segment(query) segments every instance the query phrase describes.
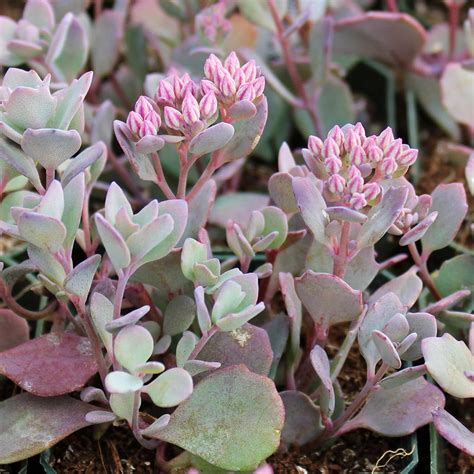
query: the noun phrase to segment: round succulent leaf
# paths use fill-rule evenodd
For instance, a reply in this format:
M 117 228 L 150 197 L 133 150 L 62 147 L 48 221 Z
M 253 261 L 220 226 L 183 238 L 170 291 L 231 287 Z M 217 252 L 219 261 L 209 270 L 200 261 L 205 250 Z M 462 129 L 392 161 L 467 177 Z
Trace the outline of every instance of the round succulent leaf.
M 137 324 L 150 310 L 150 306 L 146 305 L 129 312 L 125 315 L 111 321 L 106 324 L 105 328 L 108 332 L 113 333 L 120 330 L 125 327 Z
M 91 166 L 107 154 L 107 149 L 103 142 L 98 142 L 84 150 L 68 163 L 68 165 L 61 177 L 61 181 L 64 187 L 74 178 Z
M 50 333 L 28 341 L 0 353 L 0 374 L 6 376 L 17 384 L 23 389 L 35 395 L 48 397 L 65 394 L 81 389 L 98 370 L 97 362 L 89 340 L 70 332 Z M 60 372 L 62 377 L 57 377 Z
M 85 418 L 87 413 L 96 407 L 67 396 L 53 397 L 38 397 L 25 392 L 0 402 L 0 464 L 11 464 L 31 457 L 44 451 L 76 431 L 89 425 Z
M 402 370 L 396 372 L 390 375 L 385 377 L 379 384 L 383 387 L 387 389 L 391 389 L 404 384 L 410 381 L 422 376 L 426 374 L 427 372 L 425 365 L 418 365 L 420 366 L 408 367 Z
M 164 315 L 163 328 L 164 334 L 168 334 L 174 336 L 182 333 L 190 327 L 196 315 L 196 305 L 193 299 L 185 295 L 178 295 L 169 302 L 165 310 Z
M 155 437 L 159 437 L 159 432 L 168 425 L 170 419 L 170 415 L 168 414 L 164 414 L 157 419 L 150 425 L 146 428 L 141 431 L 142 436 Z
M 51 128 L 47 128 L 33 129 L 29 128 L 24 132 L 22 143 L 22 148 L 25 153 L 40 164 L 44 168 L 50 170 L 56 169 L 64 162 L 72 157 L 81 148 L 81 138 L 79 134 L 76 130 L 71 130 L 67 131 Z
M 153 352 L 154 342 L 153 338 L 147 329 L 141 326 L 135 325 L 127 326 L 120 330 L 114 341 L 114 355 L 117 361 L 130 372 L 134 372 L 137 366 L 140 366 L 147 362 Z
M 407 233 L 403 235 L 398 244 L 402 246 L 408 245 L 417 241 L 422 238 L 429 228 L 435 221 L 437 217 L 438 213 L 436 211 L 431 213 L 424 219 L 411 229 Z
M 287 445 L 296 445 L 301 446 L 315 439 L 317 435 L 323 431 L 323 427 L 321 423 L 321 418 L 319 409 L 306 394 L 298 391 L 285 391 L 280 393 L 281 398 L 283 402 L 285 411 L 285 421 L 281 436 L 281 441 Z
M 326 351 L 320 346 L 316 345 L 311 351 L 310 356 L 311 363 L 321 383 L 320 387 L 321 389 L 321 394 L 319 402 L 321 413 L 324 417 L 330 417 L 334 411 L 335 407 L 335 395 L 330 370 L 330 364 Z
M 222 285 L 218 292 L 216 300 L 213 307 L 211 316 L 213 321 L 215 322 L 227 315 L 236 311 L 244 300 L 246 295 L 242 290 L 241 286 L 233 280 L 229 280 Z
M 115 415 L 121 419 L 125 419 L 130 423 L 132 423 L 134 404 L 134 399 L 135 395 L 134 391 L 127 393 L 112 393 L 109 398 L 110 409 L 111 408 Z
M 184 242 L 182 249 L 181 256 L 181 268 L 185 277 L 192 281 L 193 281 L 194 277 L 194 273 L 193 273 L 195 264 L 205 261 L 208 258 L 207 249 L 205 245 L 192 238 L 187 238 Z
M 437 275 L 435 275 L 435 283 L 442 296 L 447 296 L 452 294 L 461 289 L 466 289 L 474 293 L 474 256 L 463 254 L 443 262 Z
M 66 229 L 63 223 L 56 219 L 33 212 L 26 212 L 22 213 L 18 221 L 18 227 L 20 235 L 27 241 L 39 248 L 47 251 L 53 254 L 60 250 L 66 237 Z
M 262 302 L 256 305 L 250 305 L 245 309 L 237 313 L 231 313 L 215 322 L 218 327 L 222 331 L 231 331 L 239 328 L 245 323 L 249 321 L 256 316 L 262 312 L 265 308 L 265 304 Z
M 84 304 L 89 294 L 93 279 L 101 260 L 101 255 L 93 255 L 77 265 L 67 276 L 64 282 L 64 288 L 67 292 L 78 296 Z
M 84 202 L 85 188 L 85 176 L 81 173 L 73 178 L 64 188 L 64 211 L 62 215 L 62 221 L 66 228 L 67 234 L 64 242 L 64 246 L 66 249 L 70 249 L 74 243 L 81 219 L 82 215 L 82 210 Z
M 29 326 L 27 320 L 17 315 L 13 311 L 6 309 L 0 309 L 0 353 L 19 345 L 29 340 Z
M 106 197 L 105 204 L 105 218 L 110 224 L 114 225 L 117 214 L 121 208 L 125 209 L 127 215 L 132 219 L 133 213 L 132 208 L 122 189 L 116 182 L 112 182 L 109 187 Z
M 45 194 L 41 198 L 41 200 L 35 211 L 40 214 L 54 218 L 61 221 L 63 215 L 65 202 L 64 201 L 64 194 L 63 189 L 61 185 L 58 180 L 53 180 L 49 186 Z
M 110 423 L 116 420 L 117 416 L 112 412 L 101 410 L 95 410 L 87 413 L 85 418 L 88 423 L 95 424 Z
M 189 147 L 189 151 L 194 155 L 200 156 L 223 148 L 232 138 L 234 134 L 234 128 L 230 123 L 221 122 L 206 129 L 194 137 L 191 141 Z
M 106 297 L 95 290 L 91 297 L 90 310 L 91 316 L 94 327 L 109 355 L 113 354 L 112 334 L 109 333 L 106 329 L 106 325 L 113 320 L 113 303 Z
M 407 313 L 406 318 L 409 325 L 409 333 L 416 333 L 417 337 L 413 344 L 401 355 L 402 360 L 409 361 L 414 361 L 419 359 L 423 356 L 421 348 L 422 341 L 426 338 L 436 336 L 437 332 L 437 322 L 435 317 L 428 313 L 418 312 L 420 313 Z
M 284 407 L 272 381 L 265 377 L 253 373 L 241 365 L 217 370 L 200 382 L 189 399 L 178 407 L 171 416 L 168 426 L 160 432 L 159 439 L 176 445 L 204 459 L 215 466 L 228 470 L 252 470 L 277 449 L 284 420 Z
M 442 387 L 444 391 L 456 397 L 463 398 L 474 398 L 474 381 L 465 374 L 474 371 L 474 356 L 464 342 L 458 341 L 449 333 L 445 333 L 442 337 L 433 337 L 425 338 L 421 344 L 424 359 L 428 371 L 435 381 Z
M 294 213 L 298 211 L 297 203 L 293 192 L 292 177 L 289 172 L 278 172 L 271 176 L 268 182 L 268 187 L 269 193 L 272 199 L 280 209 L 287 213 Z
M 389 337 L 380 331 L 374 330 L 372 333 L 372 338 L 374 343 L 383 362 L 393 368 L 397 369 L 401 367 L 401 361 L 397 351 Z
M 190 396 L 193 392 L 193 380 L 189 373 L 184 369 L 177 367 L 168 370 L 161 374 L 152 382 L 144 387 L 143 391 L 149 394 L 153 402 L 160 407 L 173 407 L 180 404 Z
M 67 276 L 62 265 L 47 251 L 33 245 L 28 245 L 27 250 L 29 259 L 36 267 L 43 274 L 52 281 L 61 286 Z
M 268 234 L 271 232 L 278 231 L 278 238 L 274 239 L 271 244 L 270 248 L 279 248 L 283 244 L 286 239 L 288 232 L 288 223 L 287 218 L 283 211 L 278 208 L 273 206 L 269 206 L 261 210 L 265 220 L 265 226 L 262 234 Z
M 474 433 L 468 429 L 455 418 L 445 410 L 443 408 L 439 408 L 433 412 L 433 421 L 437 432 L 445 439 L 463 452 L 471 456 L 474 456 Z
M 403 340 L 409 333 L 409 324 L 405 315 L 398 313 L 391 318 L 383 328 L 382 331 L 390 340 L 397 343 Z
M 176 350 L 176 365 L 179 367 L 183 367 L 189 358 L 193 351 L 199 339 L 195 334 L 189 331 L 185 331 L 182 336 L 177 345 Z
M 141 389 L 143 385 L 143 381 L 138 377 L 122 371 L 114 371 L 109 373 L 106 377 L 105 381 L 105 385 L 108 391 L 112 394 L 129 394 L 137 391 Z

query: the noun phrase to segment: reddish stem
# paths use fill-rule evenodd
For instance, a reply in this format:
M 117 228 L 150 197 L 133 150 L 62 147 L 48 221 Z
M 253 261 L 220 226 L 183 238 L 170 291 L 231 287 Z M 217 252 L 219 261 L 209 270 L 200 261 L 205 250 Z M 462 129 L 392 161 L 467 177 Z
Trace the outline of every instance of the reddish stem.
M 426 258 L 422 258 L 419 253 L 415 243 L 408 244 L 409 251 L 415 264 L 419 268 L 420 276 L 426 286 L 429 290 L 433 297 L 440 301 L 442 297 L 437 288 L 427 268 L 426 262 Z
M 167 199 L 175 199 L 176 197 L 166 181 L 159 156 L 157 153 L 153 153 L 152 156 L 153 163 L 156 175 L 156 180 L 155 182 L 161 190 Z
M 385 0 L 386 8 L 391 12 L 398 12 L 398 8 L 396 0 Z
M 337 253 L 334 258 L 333 267 L 333 275 L 343 278 L 346 270 L 349 238 L 350 236 L 350 222 L 343 222 L 340 235 L 339 246 Z
M 451 1 L 448 6 L 449 10 L 449 58 L 451 61 L 454 57 L 456 51 L 457 37 L 457 33 L 459 22 L 459 13 L 460 7 L 455 1 Z

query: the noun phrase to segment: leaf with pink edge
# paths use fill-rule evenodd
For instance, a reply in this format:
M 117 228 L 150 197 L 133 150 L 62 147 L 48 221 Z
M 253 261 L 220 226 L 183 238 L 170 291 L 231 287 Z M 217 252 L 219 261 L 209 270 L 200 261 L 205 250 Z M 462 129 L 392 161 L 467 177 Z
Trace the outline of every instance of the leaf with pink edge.
M 19 345 L 29 340 L 29 329 L 28 322 L 23 318 L 17 315 L 13 311 L 6 309 L 0 309 L 0 353 Z
M 433 421 L 437 431 L 442 437 L 462 451 L 470 456 L 474 456 L 474 433 L 468 429 L 449 413 L 442 408 L 439 408 L 433 412 Z
M 0 353 L 0 373 L 13 381 L 25 390 L 33 394 L 46 397 L 60 395 L 78 390 L 84 386 L 87 382 L 98 370 L 97 362 L 93 353 L 90 341 L 73 333 L 51 333 L 31 340 L 4 352 Z M 58 378 L 58 373 L 62 374 Z

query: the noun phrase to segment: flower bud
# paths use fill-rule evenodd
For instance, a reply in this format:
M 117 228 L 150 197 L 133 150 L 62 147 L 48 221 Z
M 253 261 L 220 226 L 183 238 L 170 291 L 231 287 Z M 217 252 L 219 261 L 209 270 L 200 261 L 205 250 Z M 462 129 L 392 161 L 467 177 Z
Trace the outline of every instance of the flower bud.
M 237 55 L 233 50 L 227 57 L 224 62 L 224 66 L 227 70 L 233 76 L 236 71 L 240 68 L 240 63 Z
M 182 98 L 182 89 L 184 85 L 184 84 L 183 80 L 176 75 L 172 77 L 172 84 L 175 97 L 178 100 Z
M 174 91 L 173 87 L 169 81 L 165 80 L 161 80 L 158 85 L 156 96 L 156 102 L 165 102 L 174 103 L 175 97 Z
M 144 116 L 145 121 L 148 121 L 152 123 L 156 130 L 160 129 L 161 123 L 161 117 L 156 111 L 152 110 L 151 111 L 147 113 L 145 117 Z
M 376 142 L 379 147 L 383 150 L 385 150 L 394 140 L 393 132 L 391 128 L 387 127 L 386 129 L 382 131 L 380 135 L 376 138 Z
M 147 135 L 157 135 L 157 130 L 154 126 L 153 123 L 147 120 L 144 120 L 140 127 L 138 136 L 139 134 L 140 138 L 142 138 Z
M 351 153 L 352 150 L 356 147 L 361 145 L 361 140 L 354 128 L 352 128 L 348 130 L 347 135 L 345 138 L 345 149 L 347 153 Z
M 374 183 L 369 183 L 365 185 L 363 189 L 365 197 L 366 197 L 367 201 L 372 201 L 380 194 L 381 190 L 380 186 L 378 183 L 372 182 Z
M 200 85 L 202 95 L 204 95 L 210 92 L 212 92 L 217 95 L 220 92 L 218 87 L 211 81 L 204 79 L 202 79 Z
M 325 165 L 328 172 L 332 174 L 335 174 L 339 172 L 342 166 L 342 162 L 337 156 L 333 155 L 325 160 Z
M 354 127 L 354 131 L 357 133 L 360 138 L 362 142 L 366 139 L 366 132 L 361 122 L 357 122 Z
M 245 100 L 250 101 L 254 100 L 255 96 L 254 88 L 252 84 L 250 83 L 245 83 L 239 88 L 237 92 L 236 97 L 238 100 Z
M 235 95 L 236 91 L 236 87 L 235 82 L 228 71 L 225 69 L 220 69 L 218 73 L 219 82 L 219 86 L 220 90 L 224 97 L 230 97 Z
M 210 54 L 209 58 L 205 61 L 204 68 L 204 73 L 207 79 L 208 79 L 212 81 L 216 81 L 217 75 L 216 77 L 217 72 L 217 68 L 222 67 L 222 64 L 219 58 L 213 54 Z
M 182 91 L 182 96 L 185 97 L 186 97 L 187 94 L 192 94 L 190 95 L 196 96 L 197 92 L 197 86 L 194 81 L 190 79 L 190 80 L 186 82 L 183 86 Z
M 166 106 L 164 109 L 164 119 L 167 126 L 172 129 L 179 130 L 183 124 L 184 120 L 182 115 L 179 111 L 172 107 Z
M 217 101 L 215 94 L 211 91 L 204 95 L 199 103 L 199 107 L 201 115 L 204 119 L 208 119 L 214 115 L 217 111 L 218 106 Z
M 308 149 L 316 156 L 320 156 L 322 152 L 323 148 L 323 141 L 318 137 L 311 135 L 310 134 L 308 141 Z
M 144 118 L 148 113 L 153 111 L 153 107 L 150 103 L 146 98 L 145 96 L 140 96 L 138 100 L 136 101 L 135 106 L 135 112 L 137 112 L 140 116 Z
M 418 156 L 418 151 L 417 149 L 407 148 L 401 152 L 398 158 L 398 163 L 402 166 L 409 166 L 413 165 L 416 161 Z
M 402 140 L 400 139 L 396 139 L 384 150 L 385 152 L 385 158 L 397 160 L 398 157 L 402 149 Z
M 336 125 L 328 132 L 328 137 L 333 138 L 336 143 L 340 149 L 343 147 L 344 141 L 344 134 L 341 129 L 338 125 Z
M 349 180 L 347 185 L 348 187 L 349 192 L 353 194 L 356 193 L 361 193 L 363 190 L 364 185 L 364 181 L 362 177 L 360 176 L 355 176 Z
M 137 135 L 139 135 L 139 131 L 141 126 L 143 122 L 143 120 L 142 116 L 137 113 L 138 112 L 131 111 L 128 115 L 126 123 L 131 132 Z
M 353 165 L 349 167 L 348 174 L 349 179 L 353 179 L 355 177 L 362 177 L 361 171 L 355 166 Z
M 336 194 L 342 194 L 344 190 L 346 183 L 345 179 L 340 175 L 339 174 L 335 174 L 331 176 L 330 176 L 328 180 L 327 181 L 328 188 L 331 193 Z
M 363 142 L 362 146 L 367 155 L 368 154 L 368 150 L 373 146 L 377 146 L 375 136 L 369 136 L 371 137 L 367 137 Z
M 362 165 L 366 160 L 366 155 L 363 149 L 360 145 L 356 145 L 358 146 L 353 147 L 350 153 L 350 160 L 351 164 L 358 166 Z
M 357 210 L 361 209 L 367 205 L 367 202 L 365 198 L 364 194 L 358 193 L 354 193 L 351 198 L 350 201 L 350 205 L 356 210 Z
M 327 158 L 335 156 L 339 156 L 340 152 L 340 150 L 337 144 L 334 139 L 330 138 L 326 138 L 324 142 L 323 149 L 323 155 L 326 159 Z
M 381 168 L 383 173 L 387 176 L 391 175 L 397 170 L 398 166 L 395 160 L 391 158 L 385 158 L 382 162 Z
M 260 76 L 252 82 L 252 83 L 254 90 L 255 98 L 259 97 L 264 94 L 263 93 L 265 88 L 266 81 L 265 83 L 265 78 L 264 76 Z
M 367 151 L 367 156 L 369 161 L 374 164 L 380 162 L 383 158 L 383 152 L 378 146 L 374 144 L 374 145 L 370 147 Z
M 245 76 L 245 81 L 250 82 L 256 79 L 257 75 L 257 68 L 255 60 L 251 59 L 241 67 L 241 71 L 243 72 Z
M 189 125 L 199 121 L 200 115 L 200 110 L 199 105 L 195 97 L 191 93 L 187 93 L 183 101 L 182 106 L 182 115 L 185 122 Z
M 236 87 L 238 90 L 241 86 L 247 82 L 245 78 L 245 75 L 241 69 L 239 69 L 234 73 L 233 77 L 236 85 Z

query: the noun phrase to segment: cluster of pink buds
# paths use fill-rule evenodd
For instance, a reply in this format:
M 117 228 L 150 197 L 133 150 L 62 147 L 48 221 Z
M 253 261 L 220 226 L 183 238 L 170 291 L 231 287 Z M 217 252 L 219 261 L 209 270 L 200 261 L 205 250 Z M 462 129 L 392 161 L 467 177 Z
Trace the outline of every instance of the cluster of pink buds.
M 142 138 L 148 135 L 157 135 L 161 124 L 161 118 L 153 103 L 146 96 L 140 96 L 135 105 L 134 110 L 129 113 L 126 123 L 129 128 L 137 137 Z
M 395 139 L 392 131 L 389 127 L 380 134 L 367 137 L 361 122 L 341 128 L 337 126 L 333 127 L 324 141 L 315 136 L 310 136 L 308 142 L 308 149 L 303 149 L 303 155 L 308 166 L 315 175 L 324 181 L 324 190 L 326 198 L 330 201 L 349 206 L 354 209 L 359 210 L 368 205 L 374 205 L 380 200 L 382 190 L 379 183 L 383 180 L 403 176 L 409 168 L 417 159 L 418 151 L 402 143 L 402 139 Z
M 223 62 L 216 56 L 211 54 L 205 63 L 204 68 L 206 79 L 201 81 L 201 88 L 204 94 L 213 91 L 222 107 L 227 108 L 239 101 L 248 101 L 253 102 L 257 101 L 263 94 L 265 86 L 265 79 L 262 75 L 254 60 L 250 60 L 242 66 L 235 52 L 231 52 Z
M 225 17 L 226 9 L 225 2 L 221 0 L 217 3 L 204 10 L 197 16 L 196 21 L 198 29 L 200 29 L 205 37 L 210 43 L 215 44 L 221 42 L 230 31 L 232 27 L 231 22 Z

